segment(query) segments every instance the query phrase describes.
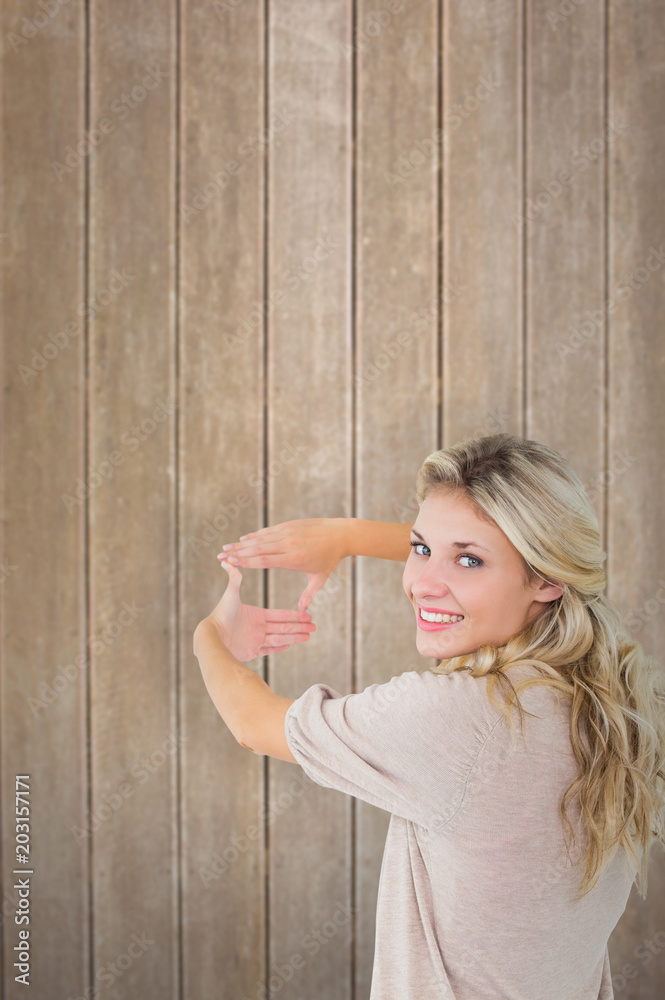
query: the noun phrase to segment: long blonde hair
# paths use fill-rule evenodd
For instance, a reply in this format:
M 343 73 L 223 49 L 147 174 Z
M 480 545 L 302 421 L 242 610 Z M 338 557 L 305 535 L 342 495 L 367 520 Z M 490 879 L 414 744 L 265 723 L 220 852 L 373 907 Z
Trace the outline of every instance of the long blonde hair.
M 589 892 L 620 844 L 626 849 L 634 871 L 639 870 L 638 892 L 646 897 L 648 853 L 655 839 L 665 844 L 663 823 L 665 767 L 665 690 L 659 666 L 626 631 L 619 610 L 604 593 L 606 581 L 597 518 L 580 478 L 562 456 L 545 444 L 504 434 L 469 439 L 429 455 L 418 473 L 416 489 L 419 504 L 434 490 L 454 490 L 465 496 L 479 517 L 498 526 L 523 557 L 526 585 L 540 578 L 563 587 L 563 595 L 544 606 L 535 619 L 501 646 L 485 643 L 472 652 L 441 661 L 432 671 L 441 674 L 466 669 L 475 677 L 488 676 L 488 695 L 502 711 L 513 730 L 511 706 L 517 706 L 522 725 L 524 711 L 518 692 L 534 685 L 550 685 L 572 698 L 570 744 L 581 770 L 561 799 L 560 814 L 574 842 L 575 837 L 566 806 L 579 794 L 580 813 L 587 835 L 586 866 L 578 898 Z M 522 678 L 515 686 L 504 671 L 520 663 L 539 668 L 544 676 Z M 498 681 L 507 698 L 501 705 L 492 694 Z

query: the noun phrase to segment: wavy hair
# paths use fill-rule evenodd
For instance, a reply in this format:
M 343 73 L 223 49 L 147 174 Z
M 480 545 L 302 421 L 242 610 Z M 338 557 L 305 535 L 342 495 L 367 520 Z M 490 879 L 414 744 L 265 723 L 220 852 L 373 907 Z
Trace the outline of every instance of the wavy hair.
M 472 652 L 443 660 L 432 671 L 441 674 L 466 669 L 475 677 L 488 676 L 488 695 L 514 730 L 511 706 L 517 706 L 522 726 L 524 711 L 518 692 L 534 685 L 550 685 L 571 698 L 570 733 L 573 753 L 579 765 L 578 776 L 563 795 L 559 811 L 569 833 L 576 839 L 566 808 L 577 795 L 587 839 L 586 866 L 577 899 L 589 893 L 620 844 L 625 848 L 634 871 L 639 869 L 638 892 L 645 899 L 649 850 L 656 839 L 665 845 L 663 822 L 665 767 L 665 694 L 659 664 L 626 632 L 620 612 L 604 592 L 606 583 L 597 518 L 580 478 L 563 456 L 544 444 L 503 433 L 466 440 L 428 456 L 419 470 L 415 491 L 420 504 L 431 491 L 452 490 L 464 495 L 480 518 L 499 527 L 524 559 L 525 586 L 540 578 L 563 588 L 562 596 L 545 604 L 536 618 L 503 645 L 483 644 Z M 537 666 L 543 675 L 524 678 L 513 685 L 505 670 L 519 664 Z M 507 699 L 500 705 L 493 693 L 498 682 Z

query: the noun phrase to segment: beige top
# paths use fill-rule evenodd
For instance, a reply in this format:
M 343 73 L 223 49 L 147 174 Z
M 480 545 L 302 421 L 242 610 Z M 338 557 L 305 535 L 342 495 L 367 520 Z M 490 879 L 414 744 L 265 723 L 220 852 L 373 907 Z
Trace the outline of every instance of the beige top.
M 516 716 L 516 744 L 500 711 L 488 700 L 486 678 L 473 678 L 466 670 L 444 675 L 412 670 L 344 697 L 326 684 L 313 684 L 287 709 L 285 737 L 296 760 L 313 781 L 354 796 L 392 813 L 383 856 L 378 893 L 374 963 L 370 1000 L 611 1000 L 613 996 L 607 942 L 626 905 L 634 877 L 623 849 L 619 849 L 591 892 L 578 902 L 573 899 L 584 869 L 570 867 L 559 810 L 561 796 L 578 771 L 569 736 L 570 699 L 548 686 L 533 687 L 519 694 L 523 707 L 537 717 L 525 716 L 523 741 Z M 577 802 L 568 811 L 578 838 L 570 854 L 576 862 L 585 846 Z M 521 666 L 509 670 L 513 683 L 525 672 L 539 674 L 535 667 Z

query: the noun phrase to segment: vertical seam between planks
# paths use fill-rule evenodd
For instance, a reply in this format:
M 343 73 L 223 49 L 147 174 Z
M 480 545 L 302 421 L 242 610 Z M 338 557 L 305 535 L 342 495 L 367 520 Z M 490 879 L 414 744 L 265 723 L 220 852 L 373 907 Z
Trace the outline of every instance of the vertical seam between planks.
M 89 496 L 84 499 L 82 531 L 84 601 L 83 616 L 87 669 L 83 674 L 84 700 L 86 805 L 88 817 L 92 815 L 92 657 L 92 649 L 87 639 L 90 632 L 91 604 L 90 511 L 91 503 Z M 82 452 L 83 464 L 83 482 L 88 482 L 88 453 L 90 446 L 89 424 L 90 410 L 89 402 L 90 384 L 90 325 L 89 312 L 86 308 L 83 320 L 82 426 L 83 442 Z M 86 156 L 83 173 L 83 302 L 89 302 L 91 244 L 90 237 L 90 158 Z M 88 869 L 86 881 L 88 889 L 88 969 L 89 989 L 93 991 L 94 949 L 94 850 L 95 834 L 91 831 L 86 856 Z M 92 62 L 91 57 L 92 31 L 91 0 L 85 4 L 83 19 L 84 37 L 84 110 L 85 128 L 89 133 L 91 118 L 91 82 Z
M 608 561 L 610 489 L 607 473 L 609 465 L 610 430 L 610 409 L 609 404 L 610 382 L 610 318 L 607 303 L 609 299 L 610 275 L 609 231 L 610 227 L 609 198 L 610 144 L 606 142 L 603 161 L 604 172 L 603 233 L 603 297 L 604 301 L 603 378 L 604 399 L 603 405 L 602 462 L 604 475 L 602 480 L 608 485 L 603 493 L 602 516 L 602 533 L 601 544 Z M 609 122 L 609 13 L 609 0 L 603 4 L 604 20 L 603 40 L 604 48 L 603 117 L 604 132 Z M 609 564 L 606 560 L 606 593 L 610 593 Z
M 4 383 L 0 405 L 0 506 L 4 512 L 5 489 L 4 462 L 4 425 L 6 392 Z M 5 786 L 2 779 L 4 772 L 4 760 L 2 750 L 4 731 L 2 714 L 0 710 L 0 845 L 4 843 L 3 821 L 4 817 L 3 806 Z M 0 132 L 0 187 L 4 193 L 6 189 L 4 165 L 5 146 L 3 142 L 4 124 L 4 93 L 0 92 L 0 116 L 2 128 Z M 0 273 L 0 300 L 3 320 L 5 313 L 5 271 L 4 256 Z M 0 598 L 0 630 L 2 637 L 0 654 L 4 654 L 4 615 L 5 605 L 4 594 Z M 5 549 L 5 519 L 0 517 L 0 545 L 3 558 Z M 3 677 L 4 655 L 0 661 L 0 706 L 4 705 Z M 0 331 L 0 371 L 5 372 L 4 339 Z M 5 950 L 4 919 L 0 923 L 0 955 L 4 956 Z M 0 894 L 4 902 L 7 890 L 2 867 L 0 866 Z M 5 1000 L 4 975 L 0 974 L 0 999 Z M 0 202 L 0 228 L 4 227 L 5 218 L 4 207 Z M 4 72 L 0 72 L 0 84 L 4 84 Z
M 350 395 L 351 420 L 350 447 L 350 483 L 351 517 L 357 517 L 357 415 L 356 353 L 358 348 L 356 307 L 357 209 L 358 145 L 357 141 L 358 53 L 355 44 L 357 21 L 357 0 L 351 0 L 350 17 L 351 40 L 350 85 L 351 139 L 350 178 L 350 216 L 349 221 L 350 255 L 349 277 L 350 285 L 350 360 L 351 364 Z M 350 987 L 350 1000 L 355 1000 L 356 988 L 357 893 L 357 800 L 352 797 L 350 803 L 350 888 L 351 906 Z M 350 636 L 351 690 L 355 692 L 358 678 L 356 629 L 357 625 L 356 605 L 358 589 L 356 562 L 352 560 L 350 579 Z
M 436 357 L 437 379 L 436 396 L 436 450 L 441 449 L 444 445 L 444 398 L 443 383 L 445 368 L 445 337 L 446 321 L 444 287 L 444 262 L 447 266 L 447 236 L 446 167 L 446 137 L 443 131 L 443 114 L 446 64 L 444 55 L 445 47 L 445 30 L 447 22 L 447 13 L 446 0 L 438 0 L 437 47 L 438 58 L 437 75 L 437 124 L 441 129 L 440 133 L 441 138 L 439 152 L 437 195 L 437 282 Z
M 260 361 L 262 371 L 262 408 L 261 419 L 262 441 L 262 474 L 264 484 L 262 518 L 263 526 L 267 526 L 269 505 L 268 500 L 269 481 L 268 476 L 268 375 L 269 317 L 267 308 L 263 310 L 261 354 Z M 267 981 L 270 962 L 270 832 L 268 823 L 270 784 L 269 756 L 263 758 L 262 767 L 264 814 L 264 961 L 265 965 L 264 976 Z M 263 240 L 262 255 L 263 259 L 262 292 L 264 305 L 268 301 L 269 229 L 269 143 L 264 146 L 263 167 Z M 264 134 L 267 135 L 269 111 L 269 0 L 264 0 L 263 9 L 263 122 Z M 269 599 L 268 568 L 262 571 L 263 581 L 263 606 L 267 608 Z M 266 682 L 270 676 L 269 668 L 271 661 L 269 656 L 263 659 L 263 675 Z
M 436 290 L 437 303 L 435 332 L 436 348 L 436 450 L 443 448 L 443 301 L 444 297 L 443 274 L 443 164 L 444 160 L 443 111 L 442 91 L 443 87 L 443 0 L 438 0 L 436 12 L 436 120 L 437 134 L 441 137 L 437 149 L 437 180 L 435 197 L 436 201 L 436 251 L 437 255 Z
M 522 14 L 521 23 L 521 106 L 518 116 L 518 126 L 521 130 L 519 143 L 521 158 L 521 216 L 524 221 L 521 232 L 521 239 L 519 251 L 521 255 L 521 280 L 522 284 L 521 295 L 522 312 L 521 319 L 521 401 L 520 434 L 526 439 L 529 435 L 528 412 L 528 247 L 529 222 L 526 213 L 526 205 L 528 190 L 528 148 L 527 144 L 528 134 L 528 61 L 529 48 L 528 43 L 528 5 L 526 0 L 522 0 L 521 9 Z
M 0 506 L 4 512 L 5 489 L 4 462 L 4 435 L 5 401 L 6 395 L 4 382 L 0 405 Z M 2 714 L 0 710 L 0 845 L 4 843 L 3 821 L 4 815 L 2 804 L 4 800 L 5 785 L 3 781 L 4 767 L 4 759 L 2 753 L 4 730 Z M 5 173 L 5 146 L 3 142 L 4 126 L 4 93 L 0 90 L 0 158 L 0 190 L 6 192 Z M 4 705 L 3 677 L 4 657 L 4 622 L 5 601 L 0 596 L 0 630 L 2 637 L 0 655 L 0 706 Z M 5 271 L 4 256 L 0 273 L 0 300 L 3 320 L 5 315 Z M 0 517 L 0 546 L 3 558 L 5 550 L 5 519 Z M 0 330 L 0 371 L 5 372 L 4 339 Z M 4 919 L 0 923 L 0 955 L 4 956 L 5 950 Z M 0 896 L 5 900 L 6 889 L 2 866 L 0 866 Z M 4 975 L 0 974 L 0 999 L 5 1000 Z M 5 218 L 4 205 L 0 202 L 0 228 L 4 227 Z M 4 72 L 0 70 L 0 85 L 4 83 Z
M 180 105 L 181 99 L 181 46 L 180 42 L 181 20 L 180 0 L 175 0 L 175 72 L 174 119 L 174 234 L 175 252 L 174 263 L 174 382 L 175 410 L 173 450 L 174 476 L 173 492 L 174 518 L 173 560 L 175 577 L 174 582 L 174 693 L 175 730 L 180 736 L 182 723 L 180 652 L 180 614 L 183 603 L 180 599 L 181 574 L 180 569 L 180 526 L 179 507 L 180 485 L 179 450 L 180 432 L 180 265 L 181 239 L 180 221 L 181 127 Z M 184 995 L 183 940 L 183 869 L 184 861 L 182 849 L 182 762 L 183 753 L 179 745 L 174 759 L 175 799 L 176 909 L 176 935 L 175 978 L 179 1000 L 183 1000 Z

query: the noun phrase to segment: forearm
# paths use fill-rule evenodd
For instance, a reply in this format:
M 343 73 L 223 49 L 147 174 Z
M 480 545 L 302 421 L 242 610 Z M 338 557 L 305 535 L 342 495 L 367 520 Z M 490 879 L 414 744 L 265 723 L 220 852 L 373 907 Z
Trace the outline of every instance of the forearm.
M 400 523 L 376 521 L 354 518 L 349 518 L 346 534 L 347 555 L 360 555 L 405 562 L 410 554 L 410 532 L 413 522 L 407 523 Z
M 228 650 L 216 625 L 206 618 L 197 627 L 194 634 L 193 651 L 198 660 L 205 685 L 212 700 L 222 718 L 238 742 L 242 743 L 247 721 L 256 713 L 259 705 L 275 694 L 258 674 L 239 660 Z

